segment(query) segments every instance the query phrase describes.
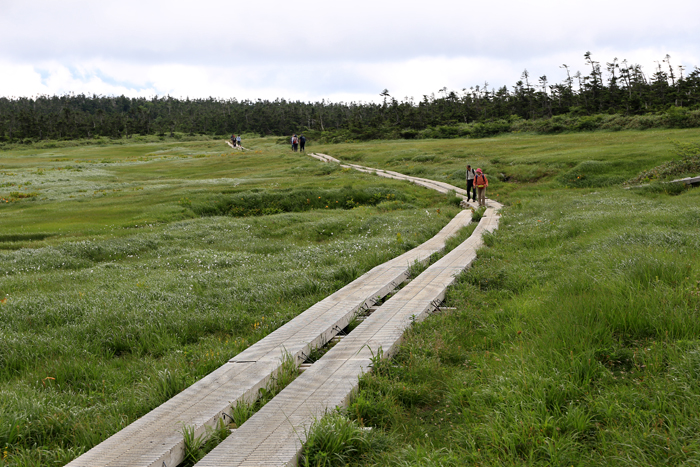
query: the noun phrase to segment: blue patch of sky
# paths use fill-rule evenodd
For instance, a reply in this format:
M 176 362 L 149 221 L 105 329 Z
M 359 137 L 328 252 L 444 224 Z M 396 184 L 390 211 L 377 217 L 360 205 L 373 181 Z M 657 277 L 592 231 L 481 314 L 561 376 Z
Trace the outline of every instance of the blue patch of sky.
M 40 77 L 42 85 L 48 85 L 47 81 L 49 80 L 50 74 L 49 70 L 37 68 L 34 68 L 34 71 L 38 73 Z
M 137 91 L 141 91 L 155 88 L 154 83 L 149 81 L 142 85 L 131 82 L 130 81 L 118 80 L 104 73 L 99 69 L 92 73 L 94 76 L 98 78 L 103 82 L 110 85 L 115 86 L 119 86 L 124 87 L 131 90 Z
M 137 91 L 141 91 L 155 88 L 154 83 L 149 81 L 142 85 L 123 80 L 118 80 L 106 74 L 98 69 L 93 71 L 85 72 L 80 70 L 74 66 L 68 65 L 67 67 L 73 79 L 86 83 L 90 81 L 93 78 L 97 78 L 106 84 L 117 87 L 123 87 L 130 90 Z M 33 68 L 40 76 L 42 84 L 48 85 L 48 81 L 52 73 L 48 69 L 38 68 Z

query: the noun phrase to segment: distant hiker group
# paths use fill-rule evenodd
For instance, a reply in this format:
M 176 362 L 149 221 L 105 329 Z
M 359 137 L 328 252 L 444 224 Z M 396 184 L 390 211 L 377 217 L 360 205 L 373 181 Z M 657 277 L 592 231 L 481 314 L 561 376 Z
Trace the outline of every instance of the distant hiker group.
M 478 168 L 476 169 L 472 169 L 471 165 L 467 165 L 466 175 L 467 189 L 467 201 L 471 200 L 478 202 L 479 206 L 485 206 L 485 193 L 488 186 L 488 179 L 483 173 L 482 169 Z
M 232 134 L 231 137 L 231 143 L 234 148 L 237 147 L 242 147 L 241 142 L 241 135 L 237 136 L 234 134 Z
M 306 152 L 305 151 L 305 147 L 306 139 L 303 134 L 299 136 L 298 138 L 296 134 L 294 134 L 291 139 L 291 141 L 292 151 L 296 152 L 297 150 Z

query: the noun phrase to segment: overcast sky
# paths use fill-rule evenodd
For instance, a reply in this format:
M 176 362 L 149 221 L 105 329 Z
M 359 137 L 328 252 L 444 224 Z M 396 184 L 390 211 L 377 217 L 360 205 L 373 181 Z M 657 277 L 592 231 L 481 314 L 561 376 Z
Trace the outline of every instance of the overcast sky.
M 616 57 L 641 64 L 649 75 L 668 53 L 674 66 L 683 65 L 690 71 L 700 64 L 700 2 L 696 0 L 618 0 L 556 1 L 358 0 L 343 2 L 329 0 L 167 1 L 139 0 L 78 0 L 30 1 L 0 0 L 0 96 L 32 96 L 38 94 L 91 93 L 107 95 L 245 98 L 351 101 L 381 100 L 378 95 L 385 88 L 398 99 L 433 93 L 444 87 L 455 91 L 489 82 L 489 87 L 512 86 L 526 68 L 534 80 L 545 74 L 551 82 L 560 82 L 564 75 L 561 65 L 588 72 L 583 55 L 588 50 L 602 65 Z

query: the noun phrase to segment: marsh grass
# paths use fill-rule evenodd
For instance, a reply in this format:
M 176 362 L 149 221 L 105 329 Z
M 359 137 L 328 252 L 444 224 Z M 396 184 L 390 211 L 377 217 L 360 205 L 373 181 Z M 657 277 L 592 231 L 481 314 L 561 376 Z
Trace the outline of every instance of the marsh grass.
M 223 419 L 219 419 L 215 428 L 207 426 L 204 433 L 196 436 L 194 426 L 183 426 L 182 432 L 185 444 L 184 451 L 184 460 L 180 463 L 178 467 L 190 467 L 194 465 L 231 434 L 228 426 L 224 423 Z
M 545 181 L 512 184 L 499 181 L 491 192 L 508 193 L 499 230 L 488 236 L 477 260 L 450 291 L 445 302 L 457 310 L 438 313 L 410 328 L 394 360 L 381 360 L 360 381 L 360 390 L 347 411 L 356 424 L 375 427 L 368 436 L 390 439 L 386 447 L 346 461 L 351 465 L 690 465 L 700 462 L 697 432 L 700 421 L 698 356 L 700 352 L 700 212 L 700 190 L 623 190 L 619 183 L 568 184 L 556 179 L 576 168 L 622 181 L 675 155 L 667 142 L 667 154 L 654 158 L 654 147 L 640 143 L 629 152 L 639 155 L 639 161 L 597 161 L 605 164 L 594 168 L 589 153 L 600 150 L 593 136 L 580 151 L 566 149 L 567 134 L 561 140 L 518 138 L 549 153 L 548 143 L 560 147 L 560 156 L 541 155 L 541 159 L 562 157 Z M 513 143 L 509 136 L 489 143 L 469 142 L 465 150 L 493 151 L 490 163 L 502 167 L 505 159 L 523 165 L 516 156 L 500 157 L 499 148 Z M 380 166 L 387 148 L 376 148 L 364 157 Z M 619 151 L 613 138 L 603 144 L 612 152 Z M 619 143 L 639 134 L 620 134 Z M 449 149 L 442 154 L 449 162 Z
M 260 389 L 258 398 L 251 404 L 241 400 L 231 407 L 232 423 L 226 424 L 223 417 L 218 419 L 215 427 L 205 426 L 205 432 L 196 437 L 193 426 L 184 426 L 182 431 L 185 444 L 185 457 L 178 467 L 190 467 L 194 465 L 219 444 L 228 437 L 232 429 L 238 428 L 297 377 L 298 371 L 295 359 L 289 354 L 284 354 L 281 366 L 271 378 L 266 387 Z
M 695 175 L 700 174 L 700 144 L 674 142 L 674 151 L 676 158 L 651 169 L 644 171 L 636 177 L 628 181 L 629 184 L 649 183 L 650 181 L 669 180 L 690 175 Z
M 0 204 L 3 237 L 0 268 L 0 435 L 7 446 L 6 465 L 63 465 L 217 367 L 254 342 L 370 268 L 430 238 L 458 211 L 444 197 L 408 184 L 331 168 L 329 174 L 319 163 L 283 151 L 271 140 L 250 141 L 253 153 L 227 154 L 216 141 L 146 142 L 130 145 L 18 150 L 2 153 L 1 193 L 38 192 L 39 196 Z M 490 178 L 489 195 L 506 204 L 499 231 L 486 237 L 478 260 L 449 292 L 446 305 L 457 307 L 413 326 L 395 360 L 379 362 L 346 414 L 355 425 L 375 427 L 368 436 L 376 446 L 351 462 L 384 465 L 627 465 L 690 464 L 698 462 L 699 295 L 700 206 L 697 188 L 673 195 L 659 190 L 623 190 L 619 185 L 567 186 L 558 177 L 595 160 L 599 176 L 630 178 L 675 158 L 669 140 L 697 141 L 699 130 L 648 131 L 547 136 L 513 135 L 489 139 L 341 144 L 317 150 L 379 167 L 397 157 L 395 170 L 458 183 L 467 162 L 485 169 Z M 247 217 L 201 216 L 190 207 L 215 202 L 240 192 L 277 194 L 286 189 L 336 190 L 348 186 L 357 191 L 379 186 L 405 197 L 350 209 L 322 209 Z M 424 161 L 412 160 L 420 155 L 435 155 Z
M 357 421 L 380 428 L 395 439 L 391 452 L 381 453 L 366 463 L 382 465 L 411 464 L 421 450 L 437 464 L 573 465 L 683 464 L 697 462 L 698 390 L 695 363 L 700 347 L 698 282 L 700 278 L 698 222 L 690 223 L 684 212 L 697 204 L 697 194 L 692 191 L 678 197 L 655 198 L 653 202 L 620 189 L 583 197 L 572 193 L 528 201 L 523 210 L 506 209 L 502 224 L 476 262 L 451 291 L 447 300 L 457 311 L 438 314 L 413 327 L 394 362 L 384 362 L 361 381 L 361 391 L 349 410 Z
M 373 186 L 360 189 L 356 189 L 350 186 L 339 189 L 290 188 L 282 190 L 262 190 L 244 191 L 224 196 L 195 205 L 190 205 L 193 212 L 201 216 L 226 215 L 237 217 L 243 217 L 276 214 L 286 212 L 301 212 L 319 209 L 351 209 L 362 206 L 375 206 L 381 203 L 391 202 L 394 209 L 413 208 L 411 204 L 406 205 L 406 196 L 398 190 L 379 186 Z
M 304 448 L 300 456 L 299 465 L 306 467 L 326 467 L 343 466 L 383 451 L 387 448 L 388 438 L 380 436 L 370 436 L 368 431 L 356 422 L 350 419 L 342 411 L 335 411 L 315 421 L 304 435 L 305 441 Z
M 387 168 L 403 173 L 447 182 L 465 188 L 465 165 L 482 168 L 489 179 L 488 196 L 498 199 L 505 196 L 508 200 L 524 184 L 538 183 L 541 191 L 570 184 L 574 188 L 608 187 L 617 185 L 655 167 L 678 158 L 675 147 L 694 148 L 700 138 L 700 130 L 696 129 L 674 130 L 620 131 L 611 132 L 577 133 L 546 136 L 518 133 L 483 139 L 404 140 L 347 144 L 317 145 L 315 150 L 347 161 L 360 160 L 363 165 L 379 168 Z M 417 162 L 426 157 L 430 162 Z
M 1 204 L 0 210 L 2 227 L 0 273 L 0 438 L 4 464 L 28 466 L 63 465 L 173 396 L 308 307 L 375 266 L 430 238 L 459 211 L 440 195 L 403 183 L 388 182 L 354 172 L 320 175 L 320 163 L 304 156 L 286 154 L 264 139 L 249 154 L 226 153 L 216 141 L 143 142 L 117 146 L 62 147 L 51 150 L 25 149 L 1 153 L 3 168 L 0 181 L 41 193 L 39 197 Z M 242 190 L 252 193 L 273 193 L 301 187 L 317 194 L 339 189 L 395 193 L 406 205 L 371 203 L 351 209 L 317 209 L 251 217 L 205 216 L 192 212 L 191 206 L 205 204 Z M 308 174 L 289 175 L 294 168 L 308 168 Z M 278 389 L 266 388 L 262 401 L 273 396 Z

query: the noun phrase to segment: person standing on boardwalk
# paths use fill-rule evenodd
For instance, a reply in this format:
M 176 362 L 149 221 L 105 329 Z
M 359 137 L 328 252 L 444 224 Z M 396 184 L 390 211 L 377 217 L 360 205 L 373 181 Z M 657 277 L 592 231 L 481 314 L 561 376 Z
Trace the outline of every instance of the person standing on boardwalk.
M 474 185 L 474 180 L 476 176 L 476 171 L 468 163 L 466 171 L 467 195 L 467 201 L 469 201 L 471 196 L 472 200 L 476 202 L 477 200 L 476 195 L 477 197 L 476 189 Z
M 236 136 L 237 135 L 233 134 L 231 136 L 231 143 L 234 148 L 236 145 Z
M 305 139 L 304 135 L 301 135 L 299 139 L 299 147 L 300 151 L 304 151 L 305 153 L 305 147 L 306 137 Z
M 485 195 L 486 189 L 488 185 L 488 180 L 481 169 L 477 167 L 476 172 L 476 176 L 474 180 L 475 185 L 477 190 L 478 200 L 479 206 L 485 206 Z
M 239 134 L 236 139 L 236 144 L 238 147 L 242 147 L 241 141 L 241 137 Z

